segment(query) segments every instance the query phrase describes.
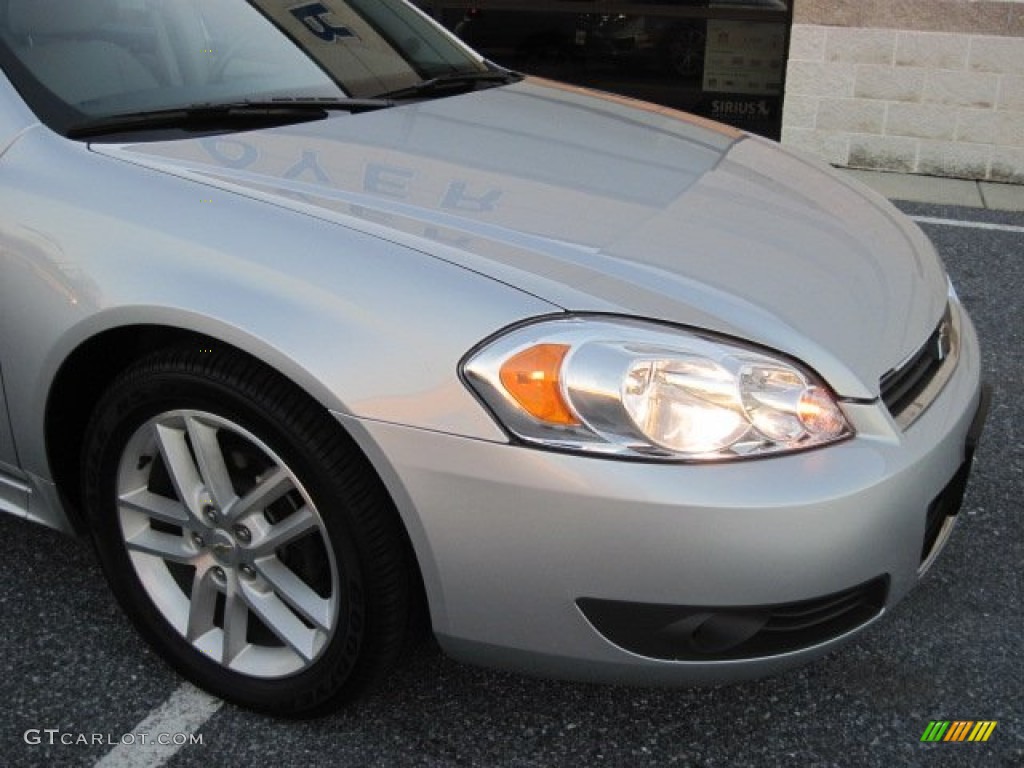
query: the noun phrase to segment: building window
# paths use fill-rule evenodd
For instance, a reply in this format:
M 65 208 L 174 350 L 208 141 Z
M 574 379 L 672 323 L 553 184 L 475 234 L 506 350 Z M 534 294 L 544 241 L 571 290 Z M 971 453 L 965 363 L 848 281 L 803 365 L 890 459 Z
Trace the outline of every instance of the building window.
M 431 2 L 423 0 L 418 4 L 485 56 L 499 64 L 533 74 L 630 96 L 686 110 L 776 139 L 780 134 L 788 42 L 792 19 L 792 3 L 787 0 L 649 0 L 645 3 L 627 0 L 556 0 L 550 3 L 527 0 L 484 0 L 456 2 Z

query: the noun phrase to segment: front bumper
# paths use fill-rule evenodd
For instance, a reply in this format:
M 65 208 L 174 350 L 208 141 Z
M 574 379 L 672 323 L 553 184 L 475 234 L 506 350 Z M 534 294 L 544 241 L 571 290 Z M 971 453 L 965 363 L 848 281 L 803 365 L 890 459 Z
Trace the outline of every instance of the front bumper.
M 591 458 L 481 441 L 338 416 L 378 467 L 405 521 L 423 573 L 435 632 L 447 652 L 462 660 L 553 676 L 614 682 L 661 684 L 720 681 L 764 675 L 819 656 L 870 624 L 914 587 L 921 574 L 928 513 L 970 456 L 966 445 L 982 401 L 977 338 L 965 314 L 959 368 L 927 412 L 901 432 L 880 403 L 846 406 L 858 437 L 827 448 L 776 458 L 702 466 L 637 463 Z M 750 608 L 801 605 L 860 588 L 870 589 L 879 606 L 824 636 L 812 635 L 805 644 L 737 655 L 654 654 L 595 627 L 592 604 L 702 608 L 720 613 Z

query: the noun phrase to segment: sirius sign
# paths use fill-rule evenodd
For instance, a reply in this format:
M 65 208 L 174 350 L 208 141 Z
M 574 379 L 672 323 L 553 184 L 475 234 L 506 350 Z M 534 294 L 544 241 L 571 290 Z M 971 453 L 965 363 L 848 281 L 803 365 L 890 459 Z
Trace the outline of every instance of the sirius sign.
M 711 104 L 711 116 L 715 119 L 721 120 L 734 119 L 768 119 L 774 115 L 774 104 L 766 99 L 715 99 Z

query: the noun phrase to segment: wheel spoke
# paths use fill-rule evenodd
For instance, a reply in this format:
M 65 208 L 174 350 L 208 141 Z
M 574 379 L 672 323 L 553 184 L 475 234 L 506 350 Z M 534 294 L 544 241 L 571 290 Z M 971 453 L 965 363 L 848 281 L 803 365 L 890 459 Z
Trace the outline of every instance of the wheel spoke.
M 219 591 L 212 577 L 212 568 L 197 568 L 193 581 L 190 599 L 186 637 L 193 644 L 214 628 L 214 624 L 217 596 Z
M 227 521 L 232 522 L 255 510 L 262 510 L 281 498 L 295 487 L 287 470 L 276 466 L 271 473 L 264 478 L 253 488 L 229 507 L 223 507 Z
M 305 619 L 325 631 L 330 629 L 333 619 L 330 600 L 321 597 L 293 571 L 277 558 L 273 557 L 258 563 L 260 573 L 285 603 Z
M 119 499 L 121 509 L 141 513 L 153 520 L 174 525 L 180 525 L 187 522 L 190 517 L 184 505 L 179 501 L 171 499 L 152 493 L 146 487 L 122 494 Z
M 254 548 L 257 555 L 264 556 L 271 554 L 280 548 L 310 533 L 318 530 L 318 523 L 315 515 L 309 507 L 304 506 L 294 512 L 282 521 L 272 526 Z
M 237 497 L 230 477 L 222 450 L 218 440 L 218 429 L 204 423 L 194 416 L 190 416 L 184 419 L 200 475 L 218 508 L 223 510 L 229 506 Z
M 172 534 L 156 531 L 148 526 L 126 539 L 127 548 L 131 551 L 155 556 L 171 562 L 186 564 L 190 564 L 194 562 L 196 554 L 186 543 L 185 539 L 179 534 Z
M 157 423 L 155 430 L 158 445 L 172 482 L 179 498 L 194 516 L 199 516 L 198 501 L 198 493 L 203 483 L 185 439 L 185 431 Z
M 146 594 L 181 639 L 225 670 L 258 679 L 280 679 L 308 670 L 323 653 L 338 624 L 343 591 L 334 549 L 317 506 L 286 462 L 256 436 L 217 412 L 177 409 L 155 414 L 129 437 L 122 453 L 116 484 L 115 501 L 125 550 Z M 310 571 L 293 562 L 291 555 L 308 564 Z
M 266 626 L 277 637 L 305 661 L 311 661 L 316 653 L 315 646 L 317 631 L 306 626 L 277 595 L 270 593 L 261 593 L 242 586 L 243 594 L 250 608 Z
M 232 662 L 248 645 L 247 636 L 248 628 L 249 609 L 236 578 L 231 578 L 228 583 L 225 604 L 223 622 L 223 641 L 222 664 L 229 667 Z

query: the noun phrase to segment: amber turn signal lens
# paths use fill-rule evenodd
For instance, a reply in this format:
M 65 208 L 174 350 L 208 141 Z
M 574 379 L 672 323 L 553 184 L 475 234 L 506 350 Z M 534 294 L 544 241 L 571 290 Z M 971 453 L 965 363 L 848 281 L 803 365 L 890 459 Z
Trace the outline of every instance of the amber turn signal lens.
M 567 344 L 540 344 L 529 348 L 508 359 L 500 368 L 500 380 L 505 389 L 525 411 L 538 420 L 551 424 L 570 426 L 580 425 L 580 421 L 575 417 L 562 395 L 560 384 L 560 373 L 562 364 L 570 348 Z

